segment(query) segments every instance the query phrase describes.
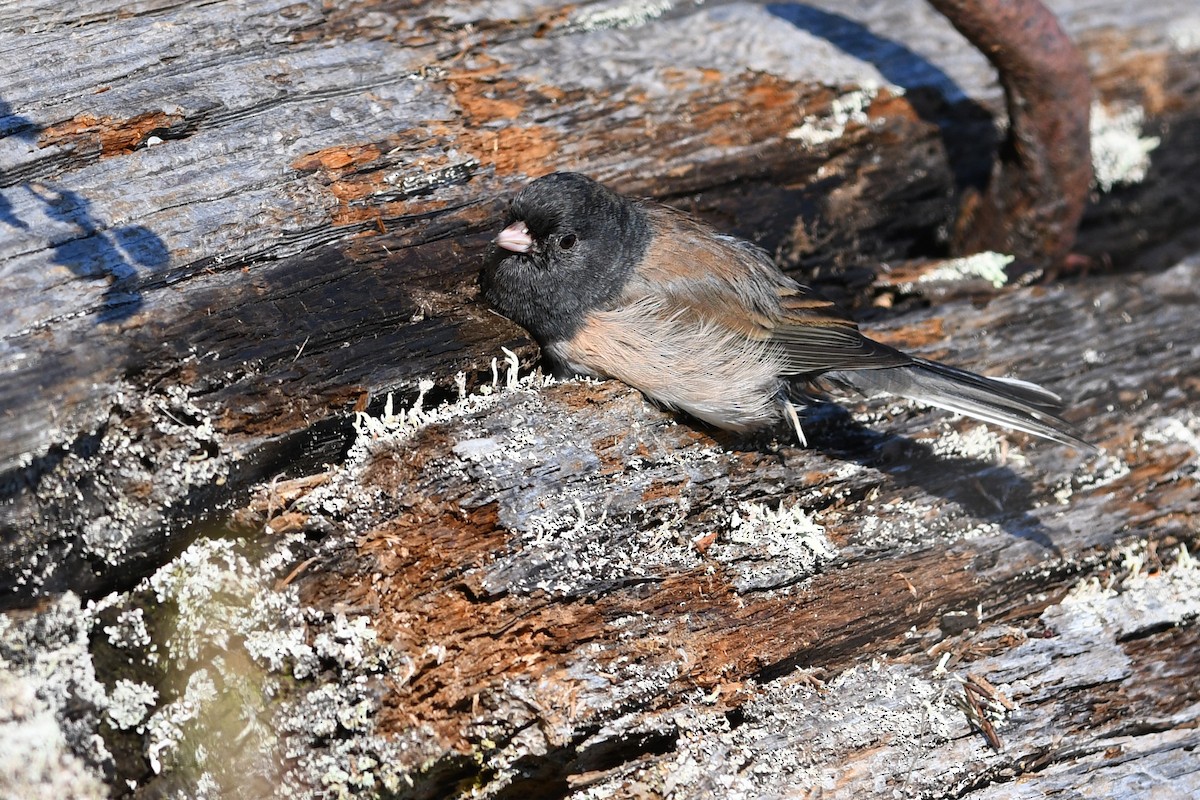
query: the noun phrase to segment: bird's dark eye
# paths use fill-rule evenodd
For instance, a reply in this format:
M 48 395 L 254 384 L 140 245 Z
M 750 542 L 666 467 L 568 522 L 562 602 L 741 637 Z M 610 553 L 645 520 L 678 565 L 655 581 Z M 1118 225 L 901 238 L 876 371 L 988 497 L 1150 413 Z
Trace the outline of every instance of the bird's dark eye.
M 577 234 L 569 233 L 559 237 L 558 244 L 559 248 L 563 250 L 569 250 L 577 243 Z

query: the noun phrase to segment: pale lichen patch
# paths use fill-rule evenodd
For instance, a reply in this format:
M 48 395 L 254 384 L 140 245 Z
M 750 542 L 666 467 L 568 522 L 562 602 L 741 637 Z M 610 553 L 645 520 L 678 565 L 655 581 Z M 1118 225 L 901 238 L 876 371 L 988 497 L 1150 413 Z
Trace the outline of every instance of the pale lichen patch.
M 952 429 L 944 430 L 933 443 L 933 452 L 940 456 L 952 456 L 991 461 L 996 460 L 1008 451 L 1004 438 L 992 429 L 978 424 L 963 432 Z M 1014 460 L 1025 461 L 1024 457 L 1018 452 L 1012 451 L 1011 455 Z
M 1151 162 L 1150 155 L 1161 143 L 1160 137 L 1143 137 L 1142 132 L 1145 122 L 1145 110 L 1140 106 L 1130 106 L 1122 109 L 1112 110 L 1099 102 L 1092 106 L 1091 147 L 1094 174 L 1093 182 L 1101 191 L 1108 192 L 1118 186 L 1141 183 L 1146 177 Z
M 1200 50 L 1200 15 L 1190 15 L 1175 19 L 1167 26 L 1167 37 L 1175 49 L 1182 52 L 1188 52 Z
M 679 4 L 676 0 L 651 0 L 647 2 L 622 2 L 602 4 L 598 7 L 585 9 L 572 22 L 572 27 L 585 31 L 638 27 L 661 16 Z
M 655 796 L 673 797 L 700 796 L 738 800 L 835 792 L 846 776 L 838 768 L 841 753 L 868 751 L 874 754 L 867 759 L 878 777 L 876 789 L 881 796 L 910 779 L 908 790 L 914 795 L 937 788 L 942 776 L 913 774 L 912 766 L 925 748 L 950 740 L 961 730 L 960 715 L 949 700 L 945 686 L 916 675 L 911 668 L 877 661 L 839 673 L 820 691 L 804 675 L 762 686 L 749 682 L 740 687 L 749 700 L 739 707 L 738 724 L 731 724 L 729 713 L 705 710 L 701 702 L 659 719 L 661 733 L 675 736 L 674 751 L 644 764 L 635 764 L 609 779 L 587 788 L 576 796 L 596 800 L 623 796 L 620 789 L 634 782 Z
M 981 279 L 990 283 L 995 288 L 1002 288 L 1009 281 L 1005 268 L 1014 261 L 1014 256 L 987 251 L 945 261 L 936 268 L 920 276 L 917 282 L 956 282 Z
M 152 643 L 152 638 L 147 627 L 144 611 L 140 606 L 123 610 L 119 613 L 115 624 L 106 626 L 102 629 L 112 646 L 121 649 L 148 648 Z
M 836 548 L 825 534 L 824 529 L 799 505 L 787 506 L 781 501 L 775 509 L 756 502 L 742 502 L 731 515 L 728 532 L 710 552 L 721 563 L 733 570 L 735 589 L 739 592 L 760 591 L 794 584 L 818 573 L 823 565 L 836 557 Z
M 831 103 L 828 115 L 812 115 L 805 117 L 801 125 L 787 132 L 786 138 L 798 142 L 807 149 L 815 148 L 842 137 L 850 126 L 866 126 L 872 123 L 867 111 L 878 92 L 878 88 L 862 88 L 839 96 Z
M 75 800 L 102 800 L 110 796 L 100 773 L 74 753 L 58 717 L 60 712 L 49 702 L 40 697 L 36 678 L 18 675 L 0 664 L 0 794 L 13 798 L 71 798 Z
M 136 727 L 146 718 L 148 711 L 154 707 L 158 699 L 158 693 L 155 688 L 147 684 L 122 678 L 117 680 L 109 694 L 106 715 L 116 729 L 125 730 Z
M 13 707 L 9 715 L 0 710 L 0 737 L 6 744 L 0 748 L 0 766 L 9 758 L 28 758 L 30 769 L 49 766 L 47 758 L 62 758 L 62 781 L 79 785 L 82 796 L 90 796 L 88 786 L 99 782 L 99 774 L 112 768 L 113 757 L 103 739 L 96 733 L 109 702 L 104 685 L 98 680 L 89 649 L 89 636 L 95 620 L 91 610 L 74 593 L 67 593 L 50 602 L 36 614 L 18 621 L 8 615 L 0 615 L 0 693 L 10 689 L 18 699 L 28 692 L 36 693 L 36 704 Z M 34 737 L 44 737 L 40 747 L 31 746 Z M 31 781 L 34 773 L 25 773 Z

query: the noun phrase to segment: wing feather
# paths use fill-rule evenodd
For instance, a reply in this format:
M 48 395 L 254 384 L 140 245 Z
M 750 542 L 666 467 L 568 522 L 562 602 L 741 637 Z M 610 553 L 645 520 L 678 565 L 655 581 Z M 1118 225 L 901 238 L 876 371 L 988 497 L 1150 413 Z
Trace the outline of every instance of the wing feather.
M 832 302 L 781 273 L 764 249 L 736 237 L 714 234 L 710 228 L 671 208 L 646 204 L 646 212 L 653 218 L 655 230 L 673 230 L 672 236 L 655 236 L 639 272 L 630 280 L 620 301 L 623 306 L 647 297 L 663 298 L 670 306 L 687 309 L 716 326 L 774 345 L 784 375 L 811 377 L 829 370 L 882 368 L 911 364 L 911 359 L 899 351 L 864 337 L 855 323 Z

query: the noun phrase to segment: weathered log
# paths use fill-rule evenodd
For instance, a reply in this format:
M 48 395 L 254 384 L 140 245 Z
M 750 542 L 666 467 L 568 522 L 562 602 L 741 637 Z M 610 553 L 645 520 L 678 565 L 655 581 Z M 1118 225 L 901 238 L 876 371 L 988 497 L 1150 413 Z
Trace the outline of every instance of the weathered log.
M 331 9 L 309 4 L 0 9 L 0 45 L 32 67 L 11 77 L 0 122 L 2 321 L 3 588 L 27 608 L 0 615 L 0 691 L 12 710 L 0 723 L 0 794 L 243 796 L 517 797 L 871 795 L 998 797 L 1010 792 L 1124 791 L 1143 774 L 1186 797 L 1197 788 L 1196 572 L 1198 331 L 1196 242 L 1179 231 L 1194 223 L 1200 177 L 1190 4 L 1055 6 L 1087 55 L 1099 96 L 1126 142 L 1102 171 L 1080 250 L 1143 269 L 1047 286 L 994 286 L 1030 270 L 897 259 L 934 252 L 960 187 L 988 175 L 1001 105 L 986 62 L 922 3 L 857 4 L 858 19 L 808 6 L 730 7 L 650 21 L 616 5 L 462 4 Z M 868 313 L 872 333 L 920 353 L 995 374 L 1018 374 L 1057 389 L 1101 454 L 1094 457 L 889 402 L 811 408 L 805 423 L 814 447 L 722 437 L 655 409 L 620 384 L 522 385 L 481 397 L 502 344 L 534 359 L 523 334 L 474 302 L 475 260 L 506 197 L 529 176 L 558 167 L 580 168 L 629 191 L 659 195 L 770 247 L 789 270 L 809 275 Z M 183 526 L 254 489 L 231 531 Z M 378 422 L 387 390 L 407 409 L 430 374 L 423 410 L 390 427 Z M 444 407 L 460 368 L 471 397 Z M 354 407 L 374 415 L 355 439 Z
M 1200 355 L 1199 260 L 1163 273 L 1090 279 L 1065 289 L 1019 288 L 978 308 L 964 298 L 904 319 L 903 336 L 929 356 L 953 347 L 966 365 L 1015 370 L 1065 392 L 1083 432 L 1103 449 L 1093 456 L 886 400 L 858 406 L 855 419 L 831 406 L 811 410 L 806 425 L 812 447 L 722 438 L 649 406 L 637 392 L 616 383 L 516 381 L 489 394 L 360 421 L 360 436 L 346 464 L 310 478 L 267 485 L 238 517 L 244 537 L 204 538 L 137 588 L 85 609 L 68 597 L 36 613 L 15 614 L 0 638 L 0 653 L 22 682 L 73 687 L 75 730 L 104 729 L 106 750 L 83 736 L 73 752 L 146 793 L 215 791 L 246 796 L 545 797 L 865 795 L 1000 797 L 1015 779 L 1031 793 L 1077 790 L 1089 780 L 1118 787 L 1150 774 L 1161 791 L 1184 797 L 1200 786 L 1196 728 L 1200 715 L 1200 660 L 1195 658 L 1200 569 L 1187 553 L 1197 548 Z M 1082 339 L 1094 346 L 1072 359 L 1063 354 Z
M 777 251 L 784 266 L 834 278 L 841 298 L 860 303 L 881 259 L 928 252 L 952 213 L 955 183 L 988 174 L 996 99 L 988 64 L 923 4 L 864 5 L 862 21 L 805 6 L 728 7 L 656 22 L 609 4 L 585 4 L 568 12 L 534 3 L 504 7 L 459 3 L 436 13 L 402 4 L 342 13 L 314 4 L 242 5 L 196 7 L 92 3 L 74 10 L 24 5 L 0 10 L 0 36 L 13 61 L 32 65 L 10 76 L 3 101 L 0 204 L 4 380 L 0 384 L 0 481 L 4 595 L 17 600 L 68 587 L 90 593 L 128 584 L 186 541 L 185 525 L 281 469 L 296 474 L 339 456 L 350 409 L 430 374 L 483 373 L 501 343 L 529 350 L 524 338 L 475 304 L 474 261 L 505 198 L 530 175 L 561 167 L 584 170 L 629 191 L 664 196 Z M 1094 214 L 1100 233 L 1084 251 L 1130 258 L 1130 231 L 1145 231 L 1139 245 L 1171 239 L 1197 209 L 1194 84 L 1197 51 L 1174 28 L 1187 12 L 1169 3 L 1106 19 L 1060 4 L 1068 31 L 1084 42 L 1101 96 L 1144 106 L 1161 139 L 1151 188 L 1116 188 Z
M 556 11 L 535 7 L 517 21 L 487 21 L 488 8 L 463 5 L 458 17 L 367 17 L 377 28 L 355 32 L 356 19 L 309 6 L 282 6 L 242 10 L 226 23 L 215 8 L 171 11 L 172 26 L 155 25 L 154 13 L 86 26 L 78 50 L 98 54 L 106 37 L 118 36 L 124 49 L 156 54 L 146 76 L 94 95 L 49 71 L 9 90 L 16 136 L 3 172 L 19 185 L 5 195 L 13 235 L 5 240 L 8 370 L 0 394 L 6 420 L 0 457 L 5 476 L 6 595 L 32 585 L 94 591 L 123 582 L 163 557 L 167 522 L 189 518 L 240 487 L 277 471 L 333 459 L 345 441 L 307 449 L 315 424 L 336 414 L 342 427 L 350 410 L 369 396 L 431 373 L 478 372 L 514 333 L 473 303 L 475 259 L 505 197 L 530 174 L 569 164 L 606 177 L 625 175 L 624 189 L 682 192 L 746 179 L 747 163 L 779 185 L 804 185 L 831 155 L 858 149 L 849 159 L 867 169 L 866 140 L 885 136 L 892 152 L 889 182 L 902 192 L 909 230 L 926 228 L 945 214 L 937 163 L 928 164 L 933 132 L 891 95 L 803 80 L 803 58 L 777 74 L 750 72 L 738 55 L 719 51 L 722 33 L 753 30 L 762 21 L 690 18 L 631 43 L 610 30 L 530 39 L 544 25 L 568 26 Z M 841 95 L 859 106 L 848 135 L 833 136 L 832 106 Z M 808 151 L 786 136 L 810 119 L 826 142 Z M 18 45 L 37 50 L 72 29 L 66 20 Z M 101 59 L 87 79 L 106 87 L 114 66 Z M 899 196 L 866 215 L 879 224 Z M 921 169 L 930 178 L 914 187 L 901 177 Z M 579 61 L 583 49 L 604 69 Z M 166 104 L 167 118 L 145 116 Z
M 873 404 L 870 432 L 836 413 L 821 413 L 806 426 L 817 451 L 721 443 L 652 409 L 632 390 L 610 383 L 510 392 L 485 410 L 456 412 L 375 449 L 363 460 L 352 495 L 371 499 L 320 519 L 317 528 L 361 530 L 355 548 L 312 565 L 298 578 L 305 601 L 321 608 L 366 608 L 380 639 L 411 655 L 429 651 L 403 686 L 383 693 L 376 729 L 426 742 L 414 752 L 442 749 L 445 768 L 414 794 L 435 796 L 455 779 L 482 780 L 498 796 L 567 793 L 567 785 L 645 780 L 660 792 L 683 757 L 697 758 L 720 739 L 714 718 L 752 718 L 752 734 L 740 744 L 748 761 L 800 746 L 825 723 L 807 704 L 847 708 L 803 690 L 785 714 L 813 715 L 809 734 L 781 729 L 768 716 L 771 699 L 799 689 L 760 686 L 805 667 L 830 675 L 885 654 L 917 669 L 890 667 L 840 677 L 860 702 L 904 675 L 904 686 L 948 652 L 959 674 L 978 673 L 1038 710 L 1003 738 L 1006 753 L 987 756 L 987 743 L 954 735 L 915 764 L 852 751 L 848 742 L 830 747 L 823 768 L 845 776 L 844 796 L 915 780 L 914 793 L 931 791 L 949 774 L 960 787 L 987 785 L 1007 769 L 1019 775 L 1086 758 L 1100 741 L 1128 736 L 1131 752 L 1163 746 L 1180 757 L 1193 743 L 1200 696 L 1178 685 L 1178 671 L 1133 702 L 1120 696 L 1142 677 L 1129 664 L 1139 658 L 1177 662 L 1184 675 L 1196 674 L 1188 612 L 1177 608 L 1178 633 L 1141 650 L 1160 622 L 1113 619 L 1108 630 L 1068 607 L 1038 615 L 1082 577 L 1130 567 L 1132 541 L 1195 548 L 1194 516 L 1200 507 L 1194 469 L 1200 323 L 1195 317 L 1196 263 L 1150 279 L 1107 279 L 1068 291 L 1029 289 L 956 317 L 955 350 L 1046 382 L 1073 397 L 1082 429 L 1107 452 L 1093 461 L 1069 449 L 1025 444 L 1022 453 L 969 421 L 930 432 L 928 416 L 894 404 Z M 935 355 L 947 345 L 938 318 L 924 317 L 904 326 L 927 331 Z M 696 715 L 702 707 L 708 745 L 688 740 L 678 714 Z M 1200 608 L 1200 583 L 1191 575 L 1172 589 L 1187 609 Z M 1084 725 L 1067 709 L 1077 703 L 1121 706 Z M 1098 346 L 1072 360 L 1045 354 L 1079 337 Z M 687 796 L 721 796 L 719 780 L 706 785 L 699 763 Z M 1066 641 L 1034 644 L 1046 625 Z M 737 774 L 738 767 L 717 756 L 716 774 Z M 1139 714 L 1153 720 L 1148 731 L 1124 721 Z M 1196 784 L 1200 770 L 1193 768 L 1177 787 Z M 904 754 L 912 741 L 879 745 Z M 1138 737 L 1169 731 L 1168 742 Z

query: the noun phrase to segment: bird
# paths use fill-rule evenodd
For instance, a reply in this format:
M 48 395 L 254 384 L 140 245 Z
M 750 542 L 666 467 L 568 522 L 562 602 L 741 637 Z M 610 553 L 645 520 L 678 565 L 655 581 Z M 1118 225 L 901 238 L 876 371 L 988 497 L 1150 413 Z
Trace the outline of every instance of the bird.
M 494 310 L 523 327 L 537 342 L 548 370 L 558 378 L 582 376 L 623 381 L 661 407 L 684 413 L 710 426 L 742 434 L 767 429 L 790 419 L 801 442 L 807 444 L 793 401 L 828 383 L 871 395 L 882 391 L 1080 449 L 1092 449 L 1058 413 L 1061 397 L 1033 383 L 1009 377 L 989 377 L 910 354 L 867 337 L 846 313 L 811 288 L 783 274 L 764 249 L 654 201 L 628 197 L 579 172 L 554 172 L 529 182 L 510 203 L 507 221 L 488 247 L 479 276 L 482 295 Z

